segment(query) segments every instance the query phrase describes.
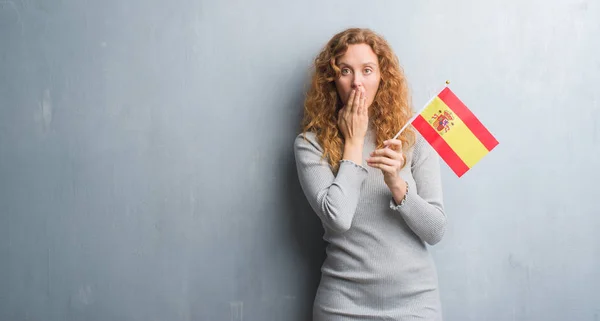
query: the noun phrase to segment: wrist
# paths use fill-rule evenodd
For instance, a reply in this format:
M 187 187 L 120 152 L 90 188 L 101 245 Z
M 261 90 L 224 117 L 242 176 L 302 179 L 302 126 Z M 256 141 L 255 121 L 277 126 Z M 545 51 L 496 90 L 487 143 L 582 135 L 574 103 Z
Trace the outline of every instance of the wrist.
M 397 197 L 395 194 L 392 199 L 391 201 L 390 199 L 390 208 L 394 210 L 399 210 L 405 203 L 407 199 L 408 195 L 407 196 L 408 192 L 409 185 L 408 187 L 408 182 L 405 182 L 405 191 L 404 196 L 400 197 Z
M 391 182 L 388 186 L 392 192 L 394 192 L 399 193 L 403 195 L 405 194 L 407 190 L 406 183 L 402 178 L 398 177 L 394 182 Z
M 408 187 L 407 182 L 402 179 L 403 178 L 397 177 L 399 178 L 395 180 L 388 185 L 389 188 L 392 193 L 394 200 L 399 204 L 402 200 L 406 198 L 406 194 L 408 193 Z
M 347 149 L 358 149 L 362 150 L 362 149 L 364 145 L 364 140 L 356 139 L 351 139 L 349 140 L 345 140 L 344 143 L 344 148 Z
M 362 164 L 362 160 L 363 142 L 349 141 L 348 141 L 344 143 L 344 147 L 343 158 L 346 159 L 354 161 L 357 164 Z

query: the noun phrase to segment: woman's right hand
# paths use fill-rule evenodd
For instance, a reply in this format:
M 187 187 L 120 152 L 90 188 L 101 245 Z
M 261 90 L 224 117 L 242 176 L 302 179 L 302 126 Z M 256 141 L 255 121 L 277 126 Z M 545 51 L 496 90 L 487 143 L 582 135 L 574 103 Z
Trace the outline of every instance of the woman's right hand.
M 364 138 L 366 134 L 368 126 L 368 115 L 366 103 L 367 100 L 365 91 L 363 87 L 358 87 L 357 89 L 353 89 L 348 100 L 346 106 L 339 110 L 338 119 L 338 126 L 345 140 L 345 144 L 349 145 L 362 146 L 364 142 Z

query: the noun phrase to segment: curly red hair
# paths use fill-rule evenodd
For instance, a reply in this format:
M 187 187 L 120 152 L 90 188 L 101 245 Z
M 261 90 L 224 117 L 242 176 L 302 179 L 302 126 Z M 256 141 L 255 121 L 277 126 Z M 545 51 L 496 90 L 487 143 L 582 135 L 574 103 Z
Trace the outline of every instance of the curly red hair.
M 315 133 L 318 141 L 324 150 L 323 157 L 327 159 L 332 168 L 336 173 L 343 153 L 343 137 L 337 125 L 338 110 L 343 107 L 342 102 L 336 90 L 335 81 L 340 75 L 340 70 L 337 64 L 337 60 L 344 55 L 349 45 L 356 44 L 368 44 L 377 56 L 381 75 L 381 81 L 373 102 L 370 108 L 369 117 L 376 131 L 376 146 L 382 147 L 384 140 L 392 138 L 409 120 L 412 115 L 406 78 L 397 58 L 384 38 L 368 29 L 350 28 L 333 36 L 314 61 L 314 70 L 310 88 L 305 99 L 302 126 L 303 134 L 309 131 Z M 398 138 L 403 144 L 403 152 L 406 152 L 415 141 L 415 132 L 408 126 Z

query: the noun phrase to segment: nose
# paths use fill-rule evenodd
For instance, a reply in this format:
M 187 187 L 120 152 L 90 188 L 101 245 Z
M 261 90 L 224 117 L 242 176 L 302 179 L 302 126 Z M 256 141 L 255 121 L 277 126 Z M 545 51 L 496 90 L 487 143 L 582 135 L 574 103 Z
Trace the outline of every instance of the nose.
M 353 81 L 352 84 L 352 88 L 354 89 L 358 89 L 362 87 L 362 82 L 358 81 Z
M 361 87 L 362 87 L 362 78 L 359 76 L 355 76 L 352 82 L 352 87 L 353 89 L 357 89 Z

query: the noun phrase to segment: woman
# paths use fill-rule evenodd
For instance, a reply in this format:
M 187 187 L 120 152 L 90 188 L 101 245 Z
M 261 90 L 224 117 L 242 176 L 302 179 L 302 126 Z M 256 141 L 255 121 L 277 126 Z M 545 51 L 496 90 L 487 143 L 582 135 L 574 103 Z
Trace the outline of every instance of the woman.
M 443 207 L 438 155 L 423 138 L 409 127 L 396 139 L 391 139 L 411 117 L 406 79 L 393 52 L 385 40 L 370 30 L 353 28 L 343 31 L 332 38 L 315 60 L 315 71 L 304 108 L 303 132 L 295 138 L 294 149 L 300 183 L 311 206 L 321 220 L 325 231 L 324 238 L 328 243 L 321 281 L 315 298 L 313 311 L 314 321 L 395 320 L 442 320 L 436 269 L 425 244 L 433 245 L 440 241 L 445 231 L 446 219 Z

